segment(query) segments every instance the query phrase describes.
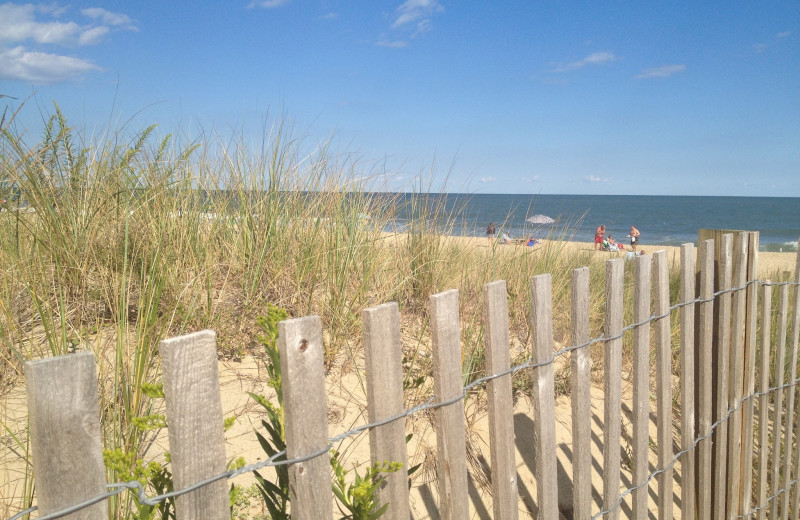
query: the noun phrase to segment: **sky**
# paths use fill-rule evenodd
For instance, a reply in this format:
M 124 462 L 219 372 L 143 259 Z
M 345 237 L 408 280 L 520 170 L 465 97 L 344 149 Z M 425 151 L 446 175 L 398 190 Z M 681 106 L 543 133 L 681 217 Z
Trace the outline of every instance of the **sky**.
M 423 179 L 436 191 L 479 193 L 800 196 L 800 9 L 796 1 L 548 2 L 533 0 L 255 0 L 139 2 L 76 0 L 70 3 L 0 3 L 0 111 L 20 109 L 15 123 L 35 136 L 56 102 L 72 126 L 92 136 L 113 125 L 136 129 L 156 124 L 162 134 L 232 133 L 257 141 L 269 125 L 283 122 L 297 139 L 314 144 L 330 139 L 336 153 L 351 154 L 366 171 L 383 175 L 387 189 L 402 191 Z

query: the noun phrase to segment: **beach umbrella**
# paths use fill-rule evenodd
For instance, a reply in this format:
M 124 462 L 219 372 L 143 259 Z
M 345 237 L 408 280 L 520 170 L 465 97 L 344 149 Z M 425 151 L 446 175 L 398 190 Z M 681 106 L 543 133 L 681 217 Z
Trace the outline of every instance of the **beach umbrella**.
M 527 218 L 526 222 L 534 224 L 551 224 L 555 222 L 551 217 L 542 214 L 538 214 Z

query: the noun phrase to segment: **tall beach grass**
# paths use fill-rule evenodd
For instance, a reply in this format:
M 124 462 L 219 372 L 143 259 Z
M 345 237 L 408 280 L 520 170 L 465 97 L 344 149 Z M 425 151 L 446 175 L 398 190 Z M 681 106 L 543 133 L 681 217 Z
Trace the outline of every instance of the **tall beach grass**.
M 290 316 L 321 315 L 325 332 L 325 362 L 329 368 L 346 360 L 360 364 L 360 310 L 391 300 L 401 305 L 409 403 L 431 393 L 427 296 L 450 287 L 460 289 L 465 383 L 484 375 L 481 288 L 484 283 L 501 278 L 507 280 L 512 334 L 517 362 L 529 351 L 529 277 L 545 272 L 553 275 L 555 338 L 561 347 L 569 341 L 570 271 L 585 265 L 591 266 L 593 335 L 602 330 L 604 277 L 602 263 L 591 251 L 568 251 L 563 244 L 571 229 L 557 229 L 536 249 L 488 244 L 482 239 L 479 246 L 450 238 L 449 231 L 462 214 L 457 210 L 448 214 L 430 193 L 435 186 L 423 180 L 409 199 L 383 192 L 375 172 L 348 154 L 337 154 L 326 142 L 310 147 L 278 121 L 255 148 L 242 136 L 206 136 L 203 140 L 183 145 L 153 126 L 136 131 L 126 127 L 96 138 L 73 129 L 56 107 L 40 138 L 18 131 L 13 116 L 0 127 L 0 185 L 8 202 L 0 213 L 0 400 L 23 385 L 22 366 L 26 360 L 84 350 L 94 351 L 99 369 L 103 446 L 146 459 L 156 433 L 136 428 L 132 419 L 155 412 L 141 385 L 159 381 L 158 341 L 208 327 L 218 331 L 220 357 L 235 359 L 260 352 L 256 319 L 272 304 L 286 309 Z M 0 515 L 9 515 L 29 506 L 33 499 L 26 423 L 4 406 L 0 412 L 4 438 L 0 471 L 7 477 L 0 489 Z M 406 234 L 385 231 L 401 210 L 412 217 Z M 126 518 L 133 505 L 121 494 L 111 503 L 115 518 Z M 626 291 L 632 291 L 631 273 L 626 273 Z M 569 369 L 558 372 L 563 381 Z M 111 471 L 107 480 L 119 480 Z

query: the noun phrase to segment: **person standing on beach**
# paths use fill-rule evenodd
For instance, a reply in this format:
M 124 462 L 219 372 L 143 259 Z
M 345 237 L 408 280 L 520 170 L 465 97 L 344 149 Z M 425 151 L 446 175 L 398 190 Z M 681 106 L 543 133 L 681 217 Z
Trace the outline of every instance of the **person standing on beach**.
M 630 237 L 631 248 L 634 253 L 636 252 L 636 248 L 639 241 L 640 231 L 632 225 L 628 236 Z
M 597 250 L 600 246 L 602 244 L 606 229 L 604 224 L 597 227 L 594 239 L 594 249 Z
M 491 246 L 493 242 L 496 229 L 494 223 L 490 222 L 486 230 L 489 245 L 491 248 Z

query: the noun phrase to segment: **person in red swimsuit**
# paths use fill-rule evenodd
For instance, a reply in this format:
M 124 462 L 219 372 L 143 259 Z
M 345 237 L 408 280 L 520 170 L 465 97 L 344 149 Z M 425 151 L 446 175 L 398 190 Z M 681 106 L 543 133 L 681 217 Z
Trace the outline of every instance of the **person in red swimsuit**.
M 594 249 L 597 250 L 600 246 L 602 244 L 606 229 L 605 225 L 600 225 L 596 230 L 594 241 Z

